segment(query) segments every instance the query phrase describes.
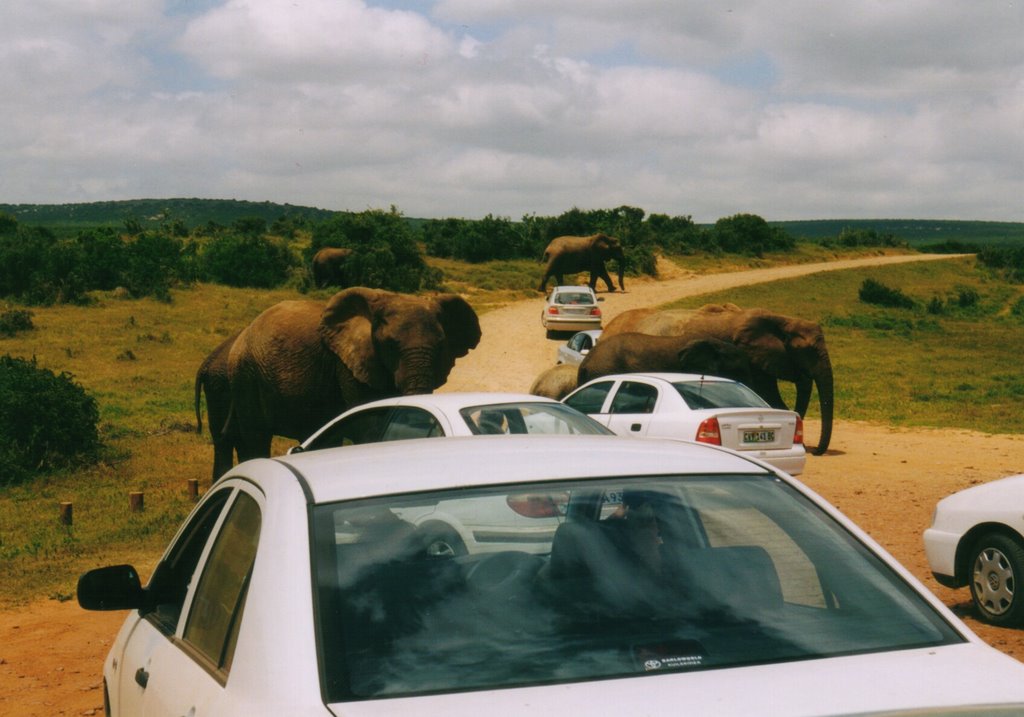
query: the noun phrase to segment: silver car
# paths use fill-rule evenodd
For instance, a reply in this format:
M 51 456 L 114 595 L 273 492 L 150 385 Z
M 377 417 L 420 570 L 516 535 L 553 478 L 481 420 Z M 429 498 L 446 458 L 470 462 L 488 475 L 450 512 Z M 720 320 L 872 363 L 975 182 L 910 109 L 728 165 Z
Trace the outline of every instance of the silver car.
M 558 332 L 578 331 L 602 328 L 602 313 L 598 304 L 600 300 L 590 286 L 583 286 L 555 286 L 547 297 L 541 316 L 541 322 L 548 338 L 553 338 Z
M 559 346 L 556 353 L 556 364 L 579 365 L 594 346 L 602 333 L 601 329 L 591 329 L 575 333 L 565 344 Z

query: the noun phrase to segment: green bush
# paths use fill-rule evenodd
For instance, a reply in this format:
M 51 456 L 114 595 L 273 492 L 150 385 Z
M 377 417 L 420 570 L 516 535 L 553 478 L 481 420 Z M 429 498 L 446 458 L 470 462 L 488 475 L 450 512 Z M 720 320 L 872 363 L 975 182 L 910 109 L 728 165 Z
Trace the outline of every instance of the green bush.
M 795 239 L 782 229 L 768 224 L 762 217 L 751 214 L 738 214 L 733 216 L 719 219 L 711 231 L 714 243 L 724 252 L 762 257 L 765 253 L 792 250 L 795 246 Z
M 353 254 L 347 266 L 353 285 L 410 293 L 439 284 L 436 272 L 429 269 L 422 256 L 413 231 L 398 211 L 393 206 L 390 211 L 370 210 L 357 213 L 340 213 L 314 227 L 307 260 L 311 259 L 319 249 L 330 246 L 353 249 Z
M 5 336 L 9 337 L 19 332 L 33 329 L 34 325 L 32 321 L 33 313 L 27 310 L 16 310 L 12 309 L 0 313 L 0 336 Z
M 873 279 L 868 278 L 863 281 L 859 291 L 859 299 L 865 303 L 894 308 L 913 308 L 915 304 L 914 300 L 906 295 L 900 290 L 889 287 Z
M 281 285 L 288 279 L 290 271 L 297 261 L 286 243 L 278 239 L 252 234 L 227 234 L 216 237 L 204 245 L 200 252 L 199 264 L 201 275 L 212 281 L 236 287 L 271 288 Z
M 1024 282 L 1024 247 L 1006 247 L 986 246 L 978 252 L 978 259 L 986 266 L 997 271 L 1013 282 Z
M 35 363 L 7 355 L 0 357 L 0 457 L 4 467 L 0 474 L 0 486 L 24 481 L 39 472 L 60 468 L 95 459 L 101 446 L 97 428 L 99 414 L 95 400 L 67 373 L 55 374 L 51 371 L 37 367 Z

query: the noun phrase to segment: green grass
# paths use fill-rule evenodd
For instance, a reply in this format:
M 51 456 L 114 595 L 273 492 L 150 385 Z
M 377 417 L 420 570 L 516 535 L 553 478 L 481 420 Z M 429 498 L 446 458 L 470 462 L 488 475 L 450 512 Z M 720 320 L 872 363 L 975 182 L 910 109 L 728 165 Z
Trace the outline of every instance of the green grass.
M 1017 369 L 1024 346 L 1024 320 L 1010 311 L 1024 293 L 1024 287 L 1002 283 L 970 258 L 829 273 L 737 289 L 678 302 L 672 306 L 689 309 L 705 303 L 732 302 L 745 307 L 760 307 L 822 323 L 835 371 L 837 418 L 883 422 L 898 425 L 966 428 L 986 432 L 1021 433 L 1020 407 L 1024 392 L 1024 374 Z M 867 277 L 901 290 L 919 303 L 914 309 L 883 308 L 863 303 L 857 298 L 860 285 Z M 960 307 L 959 294 L 968 287 L 979 295 L 976 304 Z M 943 299 L 942 313 L 928 313 L 927 304 L 934 296 Z
M 172 301 L 123 300 L 101 293 L 93 306 L 33 307 L 35 329 L 0 339 L 0 352 L 37 360 L 40 366 L 71 373 L 100 403 L 102 434 L 108 448 L 97 466 L 48 476 L 23 486 L 0 489 L 0 607 L 44 597 L 72 598 L 78 574 L 96 565 L 129 562 L 147 574 L 191 506 L 186 490 L 189 478 L 208 486 L 213 455 L 207 432 L 196 435 L 192 398 L 195 369 L 212 348 L 271 304 L 296 296 L 292 290 L 260 291 L 201 285 L 172 293 Z M 998 432 L 1024 432 L 1019 409 L 1024 392 L 1024 378 L 1018 368 L 1024 341 L 1024 316 L 1011 310 L 1024 297 L 1024 287 L 1005 284 L 979 269 L 973 260 L 950 260 L 859 271 L 835 272 L 740 289 L 688 301 L 690 307 L 711 301 L 731 301 L 822 321 L 836 367 L 837 417 L 911 425 L 948 426 Z M 517 298 L 534 298 L 539 262 L 475 265 L 438 262 L 446 273 L 445 289 L 465 294 L 480 313 Z M 912 311 L 880 309 L 857 301 L 859 285 L 868 277 L 902 290 L 921 304 Z M 745 259 L 686 257 L 679 260 L 686 269 L 703 273 L 782 263 L 783 258 Z M 74 503 L 74 526 L 59 526 L 59 502 Z M 146 511 L 130 513 L 128 493 L 145 491 Z M 967 287 L 978 293 L 973 306 L 959 307 L 958 294 Z M 944 298 L 945 313 L 930 314 L 925 306 L 935 295 Z M 813 250 L 797 259 L 810 262 L 832 256 Z M 280 439 L 274 449 L 281 452 L 292 442 Z M 331 292 L 312 292 L 310 298 L 325 298 Z

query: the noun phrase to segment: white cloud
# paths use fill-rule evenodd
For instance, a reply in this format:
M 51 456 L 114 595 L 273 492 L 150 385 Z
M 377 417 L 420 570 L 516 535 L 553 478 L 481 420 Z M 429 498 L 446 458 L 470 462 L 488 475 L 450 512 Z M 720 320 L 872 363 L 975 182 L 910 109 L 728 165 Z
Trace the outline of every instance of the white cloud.
M 0 130 L 0 201 L 63 202 L 154 196 L 232 197 L 354 209 L 395 205 L 412 216 L 513 216 L 624 204 L 708 221 L 744 210 L 772 218 L 907 216 L 1024 220 L 1024 145 L 1019 138 L 1024 122 L 1024 4 L 930 0 L 836 4 L 794 0 L 675 4 L 649 1 L 440 0 L 432 4 L 385 0 L 206 0 L 199 2 L 42 0 L 4 5 L 0 14 L 0 90 L 6 100 Z

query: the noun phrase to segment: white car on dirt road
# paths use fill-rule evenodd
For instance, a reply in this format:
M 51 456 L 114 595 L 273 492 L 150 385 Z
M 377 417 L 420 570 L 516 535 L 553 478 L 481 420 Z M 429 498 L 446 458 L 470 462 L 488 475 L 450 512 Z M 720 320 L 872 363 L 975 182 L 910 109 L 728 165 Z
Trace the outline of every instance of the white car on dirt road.
M 743 384 L 729 379 L 697 374 L 667 373 L 632 373 L 606 375 L 583 384 L 562 400 L 567 405 L 589 415 L 619 435 L 646 438 L 654 437 L 683 439 L 722 446 L 765 461 L 793 475 L 801 474 L 807 459 L 803 442 L 803 421 L 797 412 L 772 408 L 752 390 Z
M 931 571 L 940 584 L 953 588 L 969 586 L 974 604 L 982 620 L 1000 626 L 1024 626 L 1024 473 L 971 487 L 942 499 L 936 506 L 931 526 L 924 532 L 924 546 Z

